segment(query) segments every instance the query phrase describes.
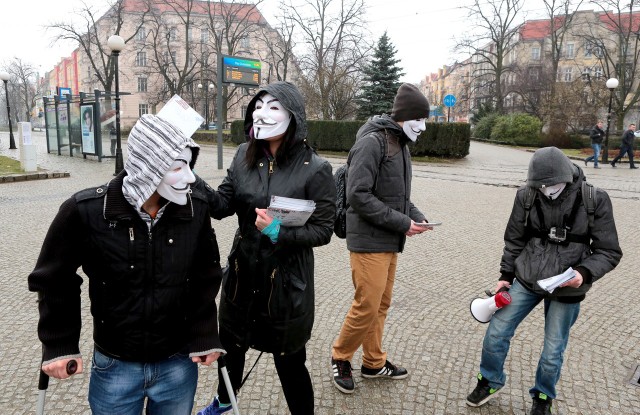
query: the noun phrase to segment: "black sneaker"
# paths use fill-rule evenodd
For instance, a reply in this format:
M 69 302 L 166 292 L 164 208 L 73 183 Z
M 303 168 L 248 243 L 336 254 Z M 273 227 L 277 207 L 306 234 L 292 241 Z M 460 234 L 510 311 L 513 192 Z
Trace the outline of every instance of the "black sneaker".
M 539 393 L 538 395 L 533 397 L 533 402 L 531 410 L 530 415 L 547 415 L 552 414 L 552 399 L 543 393 Z
M 588 160 L 584 159 L 583 162 L 584 160 L 585 166 L 588 166 Z
M 614 162 L 611 162 L 610 165 L 614 168 L 616 168 L 616 166 Z
M 333 374 L 332 379 L 333 383 L 338 390 L 344 393 L 349 394 L 353 393 L 355 387 L 352 374 L 351 365 L 349 361 L 342 360 L 338 360 L 331 358 L 331 362 Z
M 474 390 L 468 395 L 466 401 L 467 405 L 474 407 L 478 407 L 484 404 L 496 396 L 500 389 L 490 387 L 489 382 L 479 373 L 477 377 L 478 381 L 476 386 Z
M 408 373 L 406 369 L 401 367 L 396 366 L 387 360 L 382 368 L 374 369 L 367 368 L 364 366 L 361 367 L 361 373 L 364 378 L 380 378 L 399 379 L 403 379 L 407 377 Z

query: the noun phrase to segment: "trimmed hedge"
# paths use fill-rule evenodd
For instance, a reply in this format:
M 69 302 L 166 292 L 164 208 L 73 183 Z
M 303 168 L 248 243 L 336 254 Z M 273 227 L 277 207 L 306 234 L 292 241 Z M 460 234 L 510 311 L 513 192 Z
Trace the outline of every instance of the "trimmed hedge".
M 421 134 L 416 143 L 409 146 L 412 156 L 436 156 L 462 158 L 469 154 L 470 136 L 470 125 L 466 123 L 427 123 L 425 132 Z M 355 141 L 356 134 L 365 121 L 360 120 L 352 121 L 322 121 L 312 120 L 307 122 L 309 131 L 307 140 L 310 146 L 319 151 L 325 151 L 348 152 Z M 243 127 L 243 121 L 234 121 L 231 126 L 231 141 L 237 144 L 245 142 Z
M 525 146 L 534 146 L 541 142 L 541 137 L 542 122 L 537 118 L 530 115 L 518 113 L 509 115 L 499 116 L 496 121 L 491 131 L 491 139 L 502 141 L 511 142 L 516 145 Z

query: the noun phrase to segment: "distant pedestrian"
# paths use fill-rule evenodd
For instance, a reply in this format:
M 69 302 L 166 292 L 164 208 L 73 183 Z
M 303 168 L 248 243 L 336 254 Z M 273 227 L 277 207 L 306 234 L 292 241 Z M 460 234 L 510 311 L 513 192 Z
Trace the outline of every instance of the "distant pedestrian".
M 600 169 L 598 165 L 600 153 L 601 146 L 605 133 L 602 129 L 603 123 L 600 119 L 595 126 L 591 130 L 590 134 L 591 144 L 594 154 L 584 160 L 585 166 L 588 166 L 588 161 L 594 161 L 594 169 Z
M 634 163 L 633 154 L 634 150 L 633 149 L 634 145 L 636 125 L 634 123 L 630 123 L 628 128 L 623 134 L 622 138 L 622 142 L 618 156 L 615 157 L 610 164 L 615 168 L 616 166 L 616 162 L 622 158 L 626 154 L 628 155 L 630 167 L 632 169 L 637 169 Z

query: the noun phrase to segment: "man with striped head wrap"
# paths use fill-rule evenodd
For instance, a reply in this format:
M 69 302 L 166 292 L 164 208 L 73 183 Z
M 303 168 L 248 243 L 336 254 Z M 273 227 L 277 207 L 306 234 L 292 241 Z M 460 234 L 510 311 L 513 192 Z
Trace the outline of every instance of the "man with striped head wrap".
M 192 170 L 200 147 L 178 127 L 158 116 L 144 114 L 133 128 L 128 138 L 128 157 L 123 171 L 105 185 L 80 191 L 63 203 L 47 234 L 34 271 L 29 276 L 29 290 L 39 292 L 40 319 L 38 333 L 43 346 L 43 372 L 60 380 L 70 376 L 64 368 L 74 359 L 81 374 L 84 364 L 79 346 L 81 325 L 80 287 L 84 280 L 76 271 L 81 266 L 89 283 L 94 344 L 89 391 L 89 403 L 93 414 L 140 413 L 146 404 L 146 414 L 173 413 L 191 413 L 197 381 L 197 363 L 208 365 L 215 361 L 223 350 L 218 336 L 216 298 L 222 278 L 217 242 L 211 224 L 206 196 L 189 186 L 195 179 Z

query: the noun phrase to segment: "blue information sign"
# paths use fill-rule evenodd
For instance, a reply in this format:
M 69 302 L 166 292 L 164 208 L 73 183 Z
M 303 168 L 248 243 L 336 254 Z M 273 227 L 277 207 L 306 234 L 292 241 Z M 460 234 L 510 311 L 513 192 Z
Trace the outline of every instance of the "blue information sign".
M 448 107 L 452 107 L 454 106 L 456 102 L 456 98 L 454 95 L 448 94 L 443 98 L 443 102 L 444 106 Z

